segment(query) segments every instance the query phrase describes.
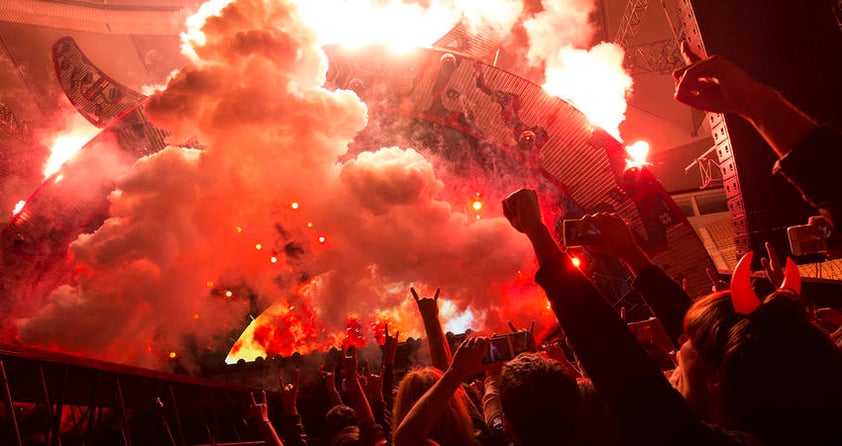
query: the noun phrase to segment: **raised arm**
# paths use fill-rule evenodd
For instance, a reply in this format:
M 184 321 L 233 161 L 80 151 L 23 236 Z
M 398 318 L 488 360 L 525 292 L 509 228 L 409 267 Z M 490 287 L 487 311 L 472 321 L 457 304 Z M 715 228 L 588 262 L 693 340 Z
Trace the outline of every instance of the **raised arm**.
M 281 396 L 284 413 L 282 429 L 282 435 L 288 445 L 303 446 L 307 446 L 307 436 L 297 409 L 297 398 L 299 390 L 300 370 L 297 366 L 294 372 L 292 383 L 285 384 L 283 376 L 279 376 L 279 380 Z
M 283 446 L 283 443 L 274 428 L 268 416 L 268 406 L 266 402 L 266 391 L 261 391 L 261 402 L 256 402 L 253 392 L 249 394 L 251 403 L 248 409 L 249 418 L 256 423 L 263 439 L 267 445 L 274 446 Z
M 414 288 L 410 288 L 411 293 L 416 302 L 423 321 L 428 342 L 433 366 L 443 371 L 448 368 L 452 359 L 451 351 L 438 317 L 439 312 L 438 305 L 438 300 L 441 289 L 437 289 L 433 298 L 426 297 L 420 298 Z
M 709 444 L 711 432 L 690 413 L 679 393 L 672 388 L 658 368 L 638 344 L 630 331 L 589 279 L 584 276 L 560 250 L 542 222 L 535 191 L 523 189 L 505 198 L 503 205 L 505 214 L 515 229 L 525 233 L 532 243 L 541 265 L 535 279 L 545 290 L 555 315 L 593 384 L 615 415 L 627 444 Z
M 394 436 L 394 446 L 403 446 L 426 445 L 428 437 L 436 422 L 448 403 L 462 383 L 475 374 L 482 372 L 483 366 L 482 362 L 488 348 L 488 340 L 484 338 L 472 338 L 465 341 L 457 350 L 451 365 L 444 373 L 441 379 L 434 384 L 415 404 L 396 429 Z
M 710 112 L 738 114 L 751 123 L 781 159 L 776 164 L 775 171 L 781 173 L 800 191 L 807 202 L 819 209 L 837 231 L 842 224 L 842 190 L 837 174 L 842 168 L 842 134 L 828 126 L 820 126 L 817 122 L 791 103 L 773 88 L 760 82 L 726 59 L 716 56 L 702 59 L 688 50 L 687 44 L 682 43 L 682 53 L 688 66 L 674 72 L 677 81 L 675 93 L 676 100 L 694 108 Z
M 675 282 L 653 263 L 645 252 L 636 242 L 633 234 L 624 221 L 617 214 L 599 213 L 583 218 L 599 230 L 600 236 L 588 241 L 587 247 L 593 251 L 620 258 L 628 267 L 635 277 L 632 285 L 641 295 L 668 335 L 675 349 L 680 347 L 679 339 L 683 333 L 683 321 L 684 315 L 691 304 L 691 299 L 680 285 Z
M 372 409 L 364 392 L 363 386 L 358 373 L 358 363 L 355 349 L 351 348 L 345 355 L 343 353 L 342 368 L 348 394 L 354 408 L 357 420 L 360 430 L 361 443 L 366 446 L 373 446 L 376 441 L 383 437 L 382 427 L 376 423 Z
M 715 56 L 703 59 L 690 51 L 688 45 L 684 41 L 681 48 L 684 59 L 689 64 L 673 73 L 677 81 L 674 99 L 691 107 L 714 113 L 735 113 L 748 120 L 758 131 L 779 156 L 784 156 L 819 126 L 815 121 L 791 103 L 773 88 L 755 79 L 736 65 L 724 58 Z

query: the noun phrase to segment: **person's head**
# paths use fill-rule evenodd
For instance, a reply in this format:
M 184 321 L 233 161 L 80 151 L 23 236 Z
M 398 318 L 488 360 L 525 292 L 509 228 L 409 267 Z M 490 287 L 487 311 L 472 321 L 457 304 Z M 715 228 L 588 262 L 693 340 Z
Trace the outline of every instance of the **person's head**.
M 450 399 L 429 435 L 429 439 L 433 440 L 442 446 L 453 445 L 470 445 L 475 444 L 472 422 L 465 403 L 466 396 L 460 388 Z M 393 413 L 394 421 L 394 426 L 398 426 L 415 404 L 443 375 L 441 371 L 433 367 L 425 367 L 411 370 L 401 381 L 396 394 Z
M 726 411 L 726 424 L 756 435 L 770 444 L 842 444 L 842 354 L 825 332 L 810 321 L 801 298 L 788 291 L 777 291 L 768 296 L 762 305 L 738 322 L 731 330 L 720 370 L 721 382 L 721 393 Z
M 345 405 L 336 405 L 328 411 L 325 417 L 325 435 L 329 440 L 348 427 L 352 427 L 356 428 L 357 423 L 356 416 L 354 409 Z
M 329 446 L 357 446 L 359 443 L 359 428 L 356 426 L 346 426 L 331 437 L 329 437 Z
M 530 353 L 523 353 L 505 365 L 502 370 L 499 392 L 503 413 L 504 427 L 508 435 L 520 446 L 540 445 L 552 443 L 562 445 L 571 443 L 575 434 L 576 416 L 580 407 L 580 393 L 576 381 L 565 373 L 561 365 L 538 354 Z
M 842 418 L 842 355 L 825 332 L 810 322 L 801 297 L 789 291 L 775 291 L 749 314 L 741 315 L 734 310 L 730 292 L 714 293 L 699 300 L 689 309 L 685 317 L 685 340 L 678 355 L 680 374 L 678 387 L 690 408 L 702 419 L 756 435 L 771 444 L 809 444 L 814 440 L 820 443 L 839 440 L 838 420 Z
M 722 409 L 718 399 L 719 383 L 718 369 L 722 363 L 731 328 L 743 318 L 734 309 L 729 291 L 713 293 L 697 300 L 686 312 L 684 322 L 684 339 L 677 355 L 678 367 L 676 371 L 679 375 L 673 382 L 684 397 L 687 405 L 699 418 L 709 422 L 718 422 Z

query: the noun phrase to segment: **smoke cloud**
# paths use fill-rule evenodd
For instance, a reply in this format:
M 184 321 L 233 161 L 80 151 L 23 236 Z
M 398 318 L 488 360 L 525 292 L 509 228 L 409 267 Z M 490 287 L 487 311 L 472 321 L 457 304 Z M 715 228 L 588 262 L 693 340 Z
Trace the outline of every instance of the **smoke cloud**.
M 360 319 L 366 339 L 373 338 L 369 327 L 385 321 L 401 328 L 403 334 L 422 335 L 408 291 L 410 284 L 429 294 L 439 286 L 453 318 L 474 316 L 473 327 L 506 327 L 500 315 L 505 287 L 508 296 L 534 295 L 534 291 L 511 283 L 535 270 L 526 238 L 511 229 L 492 203 L 486 219 L 467 214 L 462 206 L 445 200 L 447 188 L 433 159 L 410 147 L 388 147 L 340 161 L 357 133 L 367 125 L 367 108 L 353 92 L 322 89 L 327 64 L 317 33 L 302 20 L 295 5 L 287 1 L 238 0 L 208 11 L 200 36 L 194 32 L 185 37 L 192 62 L 172 76 L 165 89 L 152 96 L 145 109 L 156 125 L 172 133 L 172 143 L 198 139 L 201 148 L 170 147 L 137 161 L 110 196 L 110 218 L 93 233 L 81 236 L 71 247 L 75 268 L 72 282 L 57 289 L 37 315 L 20 323 L 20 338 L 24 342 L 142 366 L 159 366 L 172 354 L 182 357 L 186 338 L 191 346 L 225 353 L 248 319 L 274 303 L 277 337 L 287 343 L 267 350 L 287 354 L 337 343 L 350 316 Z

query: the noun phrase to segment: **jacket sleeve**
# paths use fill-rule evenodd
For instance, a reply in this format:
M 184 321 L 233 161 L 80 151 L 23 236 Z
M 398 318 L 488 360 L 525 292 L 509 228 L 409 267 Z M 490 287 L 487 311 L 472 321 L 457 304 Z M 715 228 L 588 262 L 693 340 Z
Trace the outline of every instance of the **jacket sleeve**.
M 282 436 L 285 446 L 307 446 L 307 438 L 300 415 L 284 415 L 282 423 Z
M 712 431 L 692 415 L 678 392 L 672 388 L 662 373 L 637 343 L 630 331 L 589 279 L 580 273 L 563 254 L 543 263 L 536 276 L 537 282 L 544 288 L 558 321 L 595 387 L 615 416 L 626 444 L 669 445 L 713 444 Z
M 842 170 L 842 134 L 828 125 L 818 127 L 786 155 L 776 162 L 774 172 L 781 174 L 800 191 L 803 197 L 809 204 L 826 212 L 829 216 L 834 227 L 838 232 L 842 226 L 842 182 L 839 178 L 839 174 Z
M 654 264 L 647 267 L 640 272 L 632 283 L 633 288 L 638 291 L 670 338 L 675 347 L 680 347 L 679 340 L 683 333 L 683 322 L 684 316 L 691 304 L 691 300 L 687 293 L 660 268 Z

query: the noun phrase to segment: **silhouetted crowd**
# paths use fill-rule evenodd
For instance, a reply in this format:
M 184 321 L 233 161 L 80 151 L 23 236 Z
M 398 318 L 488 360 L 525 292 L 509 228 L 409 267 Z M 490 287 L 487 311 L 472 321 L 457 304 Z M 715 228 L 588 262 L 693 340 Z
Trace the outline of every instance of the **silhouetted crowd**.
M 531 330 L 515 331 L 509 336 L 467 338 L 452 354 L 438 317 L 438 293 L 424 298 L 411 289 L 423 321 L 432 364 L 409 371 L 397 384 L 393 380 L 398 337 L 387 332 L 379 371 L 359 362 L 353 348 L 342 355 L 341 370 L 321 372 L 333 408 L 326 412 L 323 431 L 309 435 L 325 445 L 429 445 L 842 445 L 842 351 L 839 346 L 842 315 L 831 309 L 818 309 L 802 294 L 797 270 L 791 261 L 781 263 L 770 247 L 762 263 L 769 281 L 778 289 L 766 296 L 755 295 L 750 279 L 750 255 L 739 261 L 729 285 L 715 280 L 713 293 L 694 300 L 647 256 L 624 221 L 613 213 L 588 215 L 582 220 L 600 235 L 584 241 L 586 249 L 623 260 L 634 276 L 633 287 L 642 296 L 655 318 L 645 323 L 646 330 L 631 329 L 588 278 L 576 267 L 544 223 L 536 192 L 522 188 L 503 200 L 504 213 L 514 229 L 524 234 L 532 244 L 539 266 L 535 280 L 544 290 L 566 341 L 535 345 Z M 774 172 L 785 176 L 821 214 L 808 222 L 827 232 L 829 256 L 838 256 L 842 213 L 842 187 L 835 176 L 842 172 L 842 133 L 813 120 L 772 89 L 721 57 L 698 58 L 682 45 L 688 65 L 675 73 L 677 101 L 708 112 L 739 114 L 753 125 L 780 157 Z M 309 439 L 296 408 L 299 380 L 298 371 L 290 383 L 281 382 L 282 426 L 272 426 L 264 393 L 254 398 L 248 412 L 268 444 L 306 445 Z M 639 340 L 641 333 L 671 355 L 670 372 L 655 362 Z M 513 354 L 512 358 L 500 353 L 507 345 Z

